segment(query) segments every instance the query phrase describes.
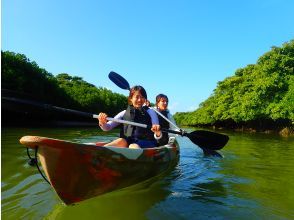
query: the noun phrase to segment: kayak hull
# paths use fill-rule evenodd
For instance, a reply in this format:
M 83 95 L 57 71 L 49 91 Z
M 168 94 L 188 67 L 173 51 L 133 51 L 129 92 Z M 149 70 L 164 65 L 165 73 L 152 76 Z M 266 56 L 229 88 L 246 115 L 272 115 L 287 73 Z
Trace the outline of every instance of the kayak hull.
M 130 186 L 141 182 L 163 173 L 176 165 L 179 157 L 179 149 L 177 144 L 175 138 L 171 138 L 170 143 L 167 145 L 155 148 L 139 149 L 135 149 L 112 147 L 103 147 L 101 143 L 84 144 L 50 138 L 34 136 L 24 136 L 19 141 L 28 148 L 38 149 L 38 156 L 43 169 L 50 183 L 62 201 L 66 204 L 72 204 L 112 191 Z

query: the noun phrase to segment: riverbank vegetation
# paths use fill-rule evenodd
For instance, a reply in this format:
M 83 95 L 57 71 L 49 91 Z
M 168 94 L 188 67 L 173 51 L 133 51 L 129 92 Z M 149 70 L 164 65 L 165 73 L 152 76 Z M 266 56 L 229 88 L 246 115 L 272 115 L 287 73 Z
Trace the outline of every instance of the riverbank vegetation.
M 250 64 L 235 71 L 234 75 L 219 82 L 212 95 L 206 100 L 200 104 L 199 108 L 192 112 L 179 112 L 174 115 L 178 124 L 190 126 L 206 126 L 218 128 L 226 128 L 239 130 L 262 131 L 280 130 L 285 135 L 293 134 L 294 116 L 294 39 L 279 47 L 274 47 L 268 52 L 262 55 L 255 64 Z M 97 87 L 85 81 L 81 77 L 73 76 L 67 73 L 61 73 L 55 76 L 28 59 L 25 55 L 7 51 L 1 51 L 2 59 L 2 80 L 2 122 L 19 121 L 20 118 L 34 118 L 40 121 L 40 117 L 47 114 L 46 120 L 50 120 L 57 115 L 52 113 L 48 116 L 48 111 L 41 108 L 37 112 L 34 103 L 44 103 L 89 112 L 97 113 L 102 111 L 112 115 L 127 107 L 127 97 L 113 92 L 103 87 Z M 31 108 L 16 102 L 12 104 L 4 101 L 3 97 L 14 97 L 32 101 Z M 63 114 L 61 118 L 67 118 Z
M 213 126 L 219 128 L 242 129 L 247 129 L 253 131 L 258 130 L 262 131 L 269 130 L 281 130 L 285 133 L 293 132 L 294 114 L 294 39 L 279 47 L 274 47 L 268 52 L 264 54 L 258 59 L 256 64 L 250 64 L 243 68 L 237 69 L 234 75 L 219 82 L 212 95 L 206 100 L 200 104 L 199 108 L 192 112 L 175 113 L 175 120 L 182 125 L 195 126 Z
M 64 108 L 69 108 L 84 111 L 96 113 L 103 111 L 108 113 L 109 115 L 113 115 L 127 107 L 127 98 L 123 95 L 116 93 L 102 87 L 97 87 L 85 81 L 81 77 L 71 76 L 66 73 L 61 73 L 56 76 L 39 67 L 35 61 L 31 62 L 25 55 L 7 51 L 1 51 L 1 59 L 2 63 L 1 70 L 2 109 L 3 110 L 2 119 L 6 122 L 12 121 L 17 117 L 18 119 L 31 115 L 30 119 L 35 117 L 40 119 L 42 115 L 48 115 L 48 108 L 45 112 L 41 107 L 40 111 L 31 113 L 31 108 L 29 108 L 27 103 L 31 103 L 34 106 L 38 106 L 42 107 L 43 103 L 60 106 Z M 4 103 L 3 97 L 17 98 Z M 27 100 L 26 105 L 23 105 L 22 100 Z M 51 120 L 50 116 L 48 119 Z

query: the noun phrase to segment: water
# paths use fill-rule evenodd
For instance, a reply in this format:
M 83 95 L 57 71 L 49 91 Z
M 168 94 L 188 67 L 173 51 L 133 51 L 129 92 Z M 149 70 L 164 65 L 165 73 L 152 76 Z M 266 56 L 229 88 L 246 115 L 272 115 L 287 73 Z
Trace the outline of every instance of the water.
M 230 137 L 229 143 L 221 152 L 225 158 L 203 157 L 201 150 L 186 138 L 179 138 L 181 149 L 180 161 L 173 171 L 154 182 L 143 183 L 129 188 L 113 192 L 88 200 L 73 206 L 66 206 L 62 204 L 52 188 L 42 178 L 35 167 L 30 167 L 27 163 L 26 149 L 17 142 L 22 135 L 36 135 L 81 142 L 90 142 L 114 139 L 118 134 L 114 132 L 110 133 L 101 132 L 98 128 L 64 128 L 52 129 L 2 128 L 1 153 L 2 164 L 1 175 L 1 202 L 2 210 L 1 214 L 3 219 L 140 219 L 294 219 L 294 138 L 282 138 L 276 135 L 260 134 L 227 133 Z

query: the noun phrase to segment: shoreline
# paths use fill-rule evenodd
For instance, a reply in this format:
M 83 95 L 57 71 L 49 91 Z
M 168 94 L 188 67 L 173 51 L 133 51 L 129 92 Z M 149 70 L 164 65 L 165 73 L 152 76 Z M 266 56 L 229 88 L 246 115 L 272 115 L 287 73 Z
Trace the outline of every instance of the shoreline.
M 283 137 L 294 137 L 294 128 L 290 126 L 272 129 L 273 128 L 266 128 L 260 129 L 262 128 L 246 127 L 240 127 L 232 128 L 224 127 L 220 127 L 213 125 L 207 126 L 199 125 L 195 126 L 195 125 L 191 127 L 198 127 L 209 128 L 215 130 L 226 130 L 239 132 L 252 133 L 256 133 L 273 134 L 277 134 Z
M 33 121 L 6 121 L 2 123 L 1 128 L 12 127 L 99 127 L 97 122 L 83 121 L 63 120 L 43 121 L 45 120 L 37 121 L 39 120 L 35 120 Z M 242 127 L 230 127 L 211 125 L 180 125 L 184 127 L 187 126 L 187 127 L 202 128 L 206 128 L 214 130 L 220 130 L 218 131 L 225 130 L 238 132 L 253 133 L 276 134 L 277 134 L 283 137 L 294 137 L 294 127 L 289 126 L 285 127 L 277 128 L 273 129 L 267 128 L 259 128 L 240 126 Z

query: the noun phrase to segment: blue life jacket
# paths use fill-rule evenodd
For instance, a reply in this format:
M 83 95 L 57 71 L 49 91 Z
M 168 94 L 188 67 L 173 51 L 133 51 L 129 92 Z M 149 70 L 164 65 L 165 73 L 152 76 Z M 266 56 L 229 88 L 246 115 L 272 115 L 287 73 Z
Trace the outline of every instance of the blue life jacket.
M 154 135 L 154 133 L 149 129 L 151 128 L 143 128 L 130 125 L 126 124 L 121 125 L 120 137 L 127 139 L 125 138 L 131 138 L 143 140 L 155 140 Z M 152 123 L 151 118 L 147 111 L 149 109 L 146 105 L 141 108 L 137 109 L 132 106 L 129 105 L 126 110 L 125 115 L 124 113 L 123 120 L 125 120 L 135 122 L 143 124 L 148 124 L 146 125 L 152 126 Z

